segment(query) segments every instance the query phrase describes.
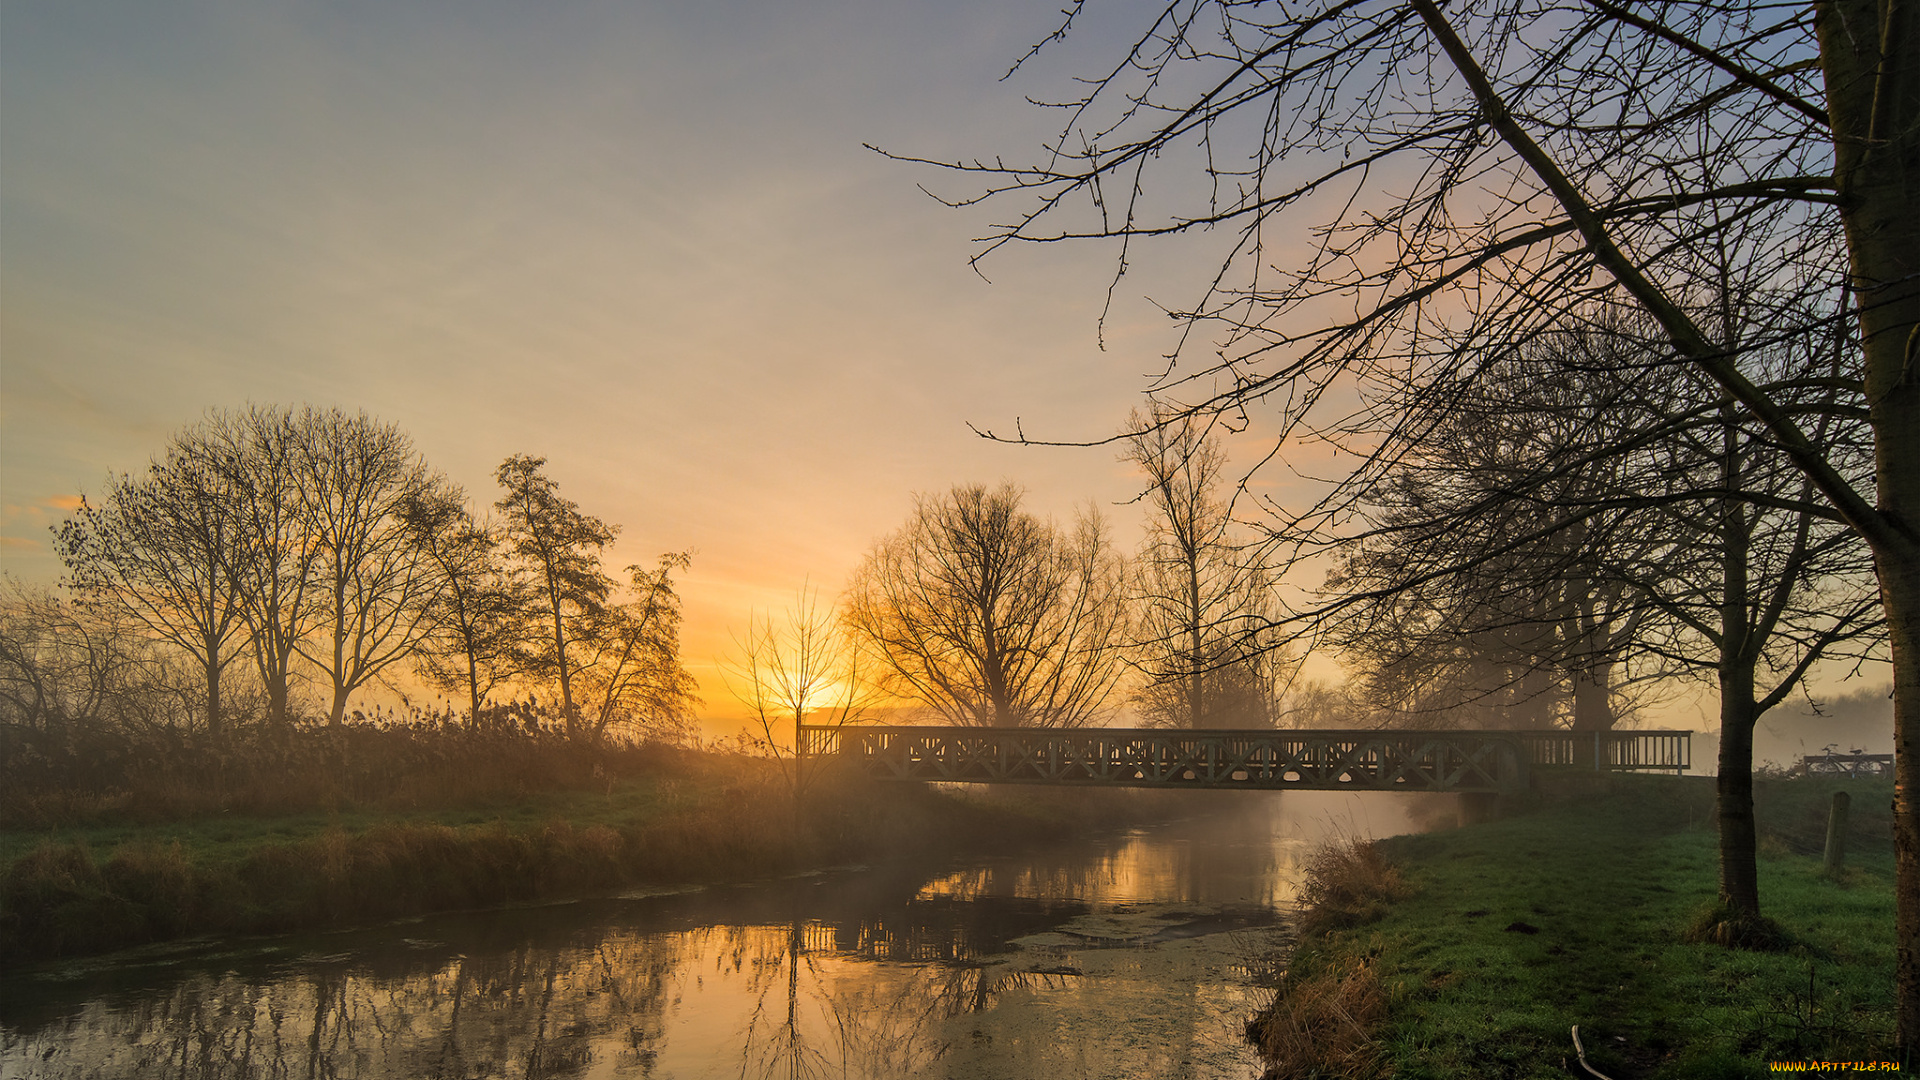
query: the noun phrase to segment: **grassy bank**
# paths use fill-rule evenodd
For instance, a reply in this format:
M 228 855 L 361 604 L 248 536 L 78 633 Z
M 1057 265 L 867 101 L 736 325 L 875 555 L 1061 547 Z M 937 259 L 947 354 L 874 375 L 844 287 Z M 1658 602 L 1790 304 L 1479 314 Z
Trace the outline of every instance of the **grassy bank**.
M 1769 782 L 1760 789 L 1762 903 L 1790 936 L 1789 946 L 1773 953 L 1738 950 L 1688 940 L 1717 895 L 1711 781 L 1623 776 L 1585 790 L 1541 799 L 1526 812 L 1480 826 L 1347 848 L 1317 877 L 1322 891 L 1273 1010 L 1252 1028 L 1295 1075 L 1390 1075 L 1401 1080 L 1565 1077 L 1576 1023 L 1593 1065 L 1615 1079 L 1708 1080 L 1767 1076 L 1767 1061 L 1886 1059 L 1891 1041 L 1894 966 L 1890 783 Z M 1820 850 L 1830 793 L 1841 785 L 1854 797 L 1848 868 L 1837 880 L 1821 875 Z
M 410 914 L 548 898 L 640 884 L 737 880 L 850 861 L 1017 846 L 1025 840 L 1152 813 L 1142 800 L 1122 798 L 1065 801 L 1040 794 L 993 798 L 823 775 L 798 814 L 781 776 L 766 762 L 753 758 L 686 751 L 657 755 L 639 774 L 607 779 L 591 788 L 499 796 L 442 807 L 343 805 L 333 810 L 273 814 L 221 812 L 151 822 L 120 814 L 0 832 L 0 963 L 95 952 L 189 935 L 267 932 L 362 923 Z

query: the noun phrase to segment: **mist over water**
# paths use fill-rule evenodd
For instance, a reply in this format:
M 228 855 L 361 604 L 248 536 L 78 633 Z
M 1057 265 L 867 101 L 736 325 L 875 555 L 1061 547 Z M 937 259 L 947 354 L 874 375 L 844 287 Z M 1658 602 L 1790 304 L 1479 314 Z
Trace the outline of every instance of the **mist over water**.
M 0 1073 L 10 1077 L 150 1076 L 529 1077 L 1059 1077 L 1115 1073 L 1149 1077 L 1252 1077 L 1260 1071 L 1238 1032 L 1262 1000 L 1284 949 L 1283 919 L 1305 850 L 1329 832 L 1380 836 L 1419 828 L 1410 811 L 1450 814 L 1442 803 L 1392 795 L 1201 793 L 1190 796 L 1202 817 L 1014 856 L 941 866 L 904 862 L 746 885 L 437 916 L 344 933 L 180 945 L 15 972 L 0 981 Z

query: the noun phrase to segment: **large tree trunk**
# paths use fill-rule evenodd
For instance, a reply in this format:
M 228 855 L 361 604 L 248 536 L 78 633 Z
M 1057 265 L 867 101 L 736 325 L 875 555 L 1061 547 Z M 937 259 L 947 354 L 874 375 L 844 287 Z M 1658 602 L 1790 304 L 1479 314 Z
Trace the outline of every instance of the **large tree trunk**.
M 562 700 L 563 715 L 567 737 L 570 742 L 577 741 L 579 736 L 578 716 L 572 695 L 571 674 L 566 648 L 567 644 L 561 607 L 562 602 L 555 590 L 549 589 L 553 605 L 555 654 Z
M 333 665 L 330 672 L 333 684 L 333 692 L 328 725 L 337 728 L 344 724 L 345 711 L 350 692 L 345 684 L 346 656 L 347 615 L 343 589 L 336 586 L 333 597 L 332 656 Z
M 289 661 L 283 654 L 276 663 L 271 654 L 275 646 L 268 646 L 269 654 L 261 665 L 263 682 L 267 693 L 267 712 L 269 723 L 280 728 L 290 723 L 290 682 L 288 674 Z
M 1730 909 L 1753 916 L 1759 916 L 1752 769 L 1752 736 L 1758 713 L 1754 693 L 1757 650 L 1747 609 L 1752 538 L 1747 508 L 1736 498 L 1723 499 L 1719 514 L 1721 558 L 1721 604 L 1717 670 L 1720 699 L 1720 743 L 1716 784 L 1720 855 L 1720 900 Z M 1722 485 L 1728 491 L 1743 490 L 1743 443 L 1736 404 L 1729 395 L 1722 403 L 1723 430 Z
M 1720 740 L 1716 794 L 1720 860 L 1720 901 L 1729 908 L 1753 915 L 1759 915 L 1752 765 L 1753 732 L 1756 718 L 1751 667 L 1720 671 Z
M 1913 211 L 1920 203 L 1920 14 L 1894 0 L 1825 0 L 1816 4 L 1816 23 L 1835 147 L 1835 176 L 1848 243 L 1865 360 L 1864 387 L 1875 437 L 1877 506 L 1884 527 L 1865 530 L 1873 547 L 1890 638 L 1894 670 L 1896 778 L 1894 820 L 1896 858 L 1897 1040 L 1908 1062 L 1920 1061 L 1920 828 L 1913 801 L 1920 778 L 1920 606 L 1920 356 L 1920 215 Z
M 1893 810 L 1896 863 L 1896 914 L 1895 937 L 1897 964 L 1899 1045 L 1907 1063 L 1920 1062 L 1920 924 L 1920 818 L 1916 817 L 1915 790 L 1920 781 L 1920 552 L 1915 552 L 1898 565 L 1881 562 L 1880 577 L 1894 660 L 1894 709 L 1895 789 Z
M 1573 703 L 1572 730 L 1584 732 L 1611 731 L 1617 720 L 1611 704 L 1610 685 L 1611 670 L 1614 665 L 1613 660 L 1594 657 L 1587 660 L 1573 672 Z
M 1198 563 L 1199 559 L 1197 544 L 1187 545 L 1184 569 L 1186 577 L 1187 593 L 1186 599 L 1189 643 L 1188 668 L 1188 726 L 1197 729 L 1208 725 L 1205 699 L 1202 616 Z
M 1566 648 L 1572 658 L 1572 730 L 1586 732 L 1611 731 L 1617 722 L 1611 699 L 1611 676 L 1619 655 L 1621 638 L 1609 630 L 1609 622 L 1601 613 L 1612 609 L 1615 595 L 1604 595 L 1607 587 L 1596 584 L 1587 574 L 1578 574 L 1568 584 L 1569 590 L 1577 590 L 1566 603 L 1569 613 L 1561 621 Z M 1586 546 L 1586 530 L 1583 523 L 1571 536 L 1570 543 L 1577 552 Z

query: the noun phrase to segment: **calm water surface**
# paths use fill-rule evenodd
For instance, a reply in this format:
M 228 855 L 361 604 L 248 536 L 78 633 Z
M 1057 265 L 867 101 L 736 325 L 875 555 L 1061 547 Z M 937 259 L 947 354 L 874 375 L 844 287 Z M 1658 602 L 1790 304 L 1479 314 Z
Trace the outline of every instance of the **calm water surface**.
M 620 896 L 574 903 L 436 916 L 353 932 L 178 945 L 11 973 L 0 981 L 0 1077 L 753 1078 L 1253 1078 L 1260 1068 L 1238 1035 L 1273 975 L 1300 854 L 1329 829 L 1382 834 L 1409 828 L 1392 797 L 1222 794 L 1238 811 L 988 862 L 851 868 L 748 886 Z

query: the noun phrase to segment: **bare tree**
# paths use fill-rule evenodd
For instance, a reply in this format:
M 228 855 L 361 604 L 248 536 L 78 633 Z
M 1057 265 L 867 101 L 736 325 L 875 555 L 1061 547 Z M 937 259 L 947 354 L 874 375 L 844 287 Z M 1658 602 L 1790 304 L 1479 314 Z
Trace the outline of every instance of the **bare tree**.
M 305 484 L 309 481 L 303 436 L 292 409 L 252 406 L 238 412 L 213 411 L 202 424 L 185 432 L 179 441 L 186 455 L 198 462 L 196 476 L 217 477 L 215 489 L 229 499 L 235 527 L 218 551 L 226 573 L 235 584 L 254 659 L 267 699 L 267 721 L 283 725 L 291 721 L 291 697 L 299 648 L 319 614 L 315 567 L 323 549 L 320 535 L 307 515 Z
M 208 725 L 216 733 L 223 725 L 222 677 L 245 640 L 266 694 L 269 721 L 286 723 L 297 660 L 317 668 L 331 682 L 331 720 L 339 724 L 351 693 L 409 655 L 428 626 L 427 611 L 442 579 L 405 511 L 446 483 L 429 472 L 399 429 L 337 411 L 253 406 L 240 411 L 211 411 L 205 420 L 178 433 L 142 479 L 111 480 L 98 508 L 88 503 L 57 532 L 56 544 L 69 568 L 69 582 L 84 595 L 133 613 L 153 634 L 186 652 L 205 673 Z
M 176 726 L 194 695 L 179 695 L 166 658 L 127 610 L 116 605 L 75 605 L 44 589 L 32 589 L 9 577 L 0 580 L 0 730 L 51 755 L 66 738 L 82 733 Z
M 1720 860 L 1720 898 L 1729 915 L 1718 935 L 1738 941 L 1748 916 L 1760 913 L 1752 773 L 1754 727 L 1761 716 L 1799 689 L 1809 670 L 1822 659 L 1873 656 L 1884 642 L 1881 603 L 1865 544 L 1818 500 L 1807 477 L 1769 450 L 1770 435 L 1724 393 L 1714 407 L 1715 423 L 1656 446 L 1673 499 L 1662 499 L 1658 520 L 1677 541 L 1657 563 L 1620 569 L 1661 618 L 1652 625 L 1666 633 L 1652 644 L 1669 663 L 1713 679 L 1719 694 L 1720 743 L 1716 785 Z M 1788 406 L 1814 417 L 1807 434 L 1837 470 L 1858 479 L 1869 471 L 1865 423 L 1824 407 L 1835 391 L 1801 372 L 1798 389 L 1777 391 Z
M 790 789 L 799 795 L 812 780 L 799 771 L 800 726 L 808 724 L 838 728 L 860 722 L 879 704 L 881 693 L 862 667 L 862 657 L 833 605 L 823 606 L 811 585 L 803 585 L 794 602 L 781 616 L 751 616 L 746 634 L 734 636 L 735 651 L 724 669 L 730 691 L 750 712 L 770 755 L 785 764 Z M 793 732 L 791 745 L 783 747 L 784 730 Z
M 1370 695 L 1408 724 L 1455 721 L 1494 728 L 1536 728 L 1558 724 L 1582 731 L 1610 730 L 1616 721 L 1614 676 L 1646 618 L 1645 604 L 1607 567 L 1656 560 L 1665 532 L 1629 516 L 1642 501 L 1629 474 L 1641 440 L 1623 436 L 1623 389 L 1601 366 L 1587 372 L 1569 362 L 1595 335 L 1578 332 L 1543 338 L 1521 356 L 1498 356 L 1472 366 L 1457 386 L 1437 385 L 1423 404 L 1422 433 L 1365 492 L 1359 508 L 1371 531 L 1350 542 L 1324 589 L 1334 610 L 1323 642 L 1339 649 Z
M 1036 165 L 971 164 L 1000 191 L 1033 197 L 991 243 L 1120 237 L 1123 273 L 1138 243 L 1157 235 L 1213 230 L 1231 240 L 1196 304 L 1179 306 L 1194 330 L 1218 329 L 1219 359 L 1189 384 L 1193 406 L 1208 410 L 1264 402 L 1289 435 L 1337 426 L 1311 418 L 1337 385 L 1377 389 L 1361 459 L 1376 459 L 1402 437 L 1400 390 L 1457 364 L 1459 342 L 1520 342 L 1597 304 L 1634 305 L 1658 321 L 1672 357 L 1709 379 L 1765 429 L 1772 449 L 1800 469 L 1829 511 L 1863 536 L 1873 552 L 1895 664 L 1898 1040 L 1908 1057 L 1920 1057 L 1920 612 L 1920 384 L 1912 375 L 1920 334 L 1920 216 L 1910 212 L 1920 133 L 1920 24 L 1891 0 L 1824 0 L 1807 8 L 1671 2 L 1627 6 L 1610 0 L 1512 0 L 1444 11 L 1435 0 L 1340 1 L 1277 6 L 1174 0 L 1068 111 L 1059 140 Z M 1743 352 L 1687 301 L 1705 282 L 1697 254 L 1714 242 L 1808 296 L 1849 296 L 1859 347 L 1846 364 L 1847 408 L 1867 412 L 1876 443 L 1873 487 L 1853 481 L 1808 436 L 1807 421 L 1745 367 Z M 1294 522 L 1331 528 L 1341 517 L 1339 498 Z
M 504 494 L 495 506 L 504 516 L 504 531 L 511 550 L 527 568 L 535 584 L 537 615 L 544 627 L 529 658 L 530 671 L 555 677 L 570 739 L 583 736 L 580 710 L 575 696 L 574 677 L 583 641 L 590 638 L 586 624 L 600 617 L 617 583 L 600 569 L 600 551 L 617 536 L 617 528 L 581 512 L 577 504 L 560 495 L 556 483 L 542 472 L 546 459 L 513 454 L 495 472 Z
M 850 585 L 844 605 L 849 626 L 895 678 L 897 692 L 924 705 L 950 723 L 989 726 L 1078 726 L 1098 719 L 1121 676 L 1125 620 L 1121 560 L 1112 552 L 1100 519 L 1088 512 L 1065 534 L 1020 509 L 1020 492 L 1009 483 L 991 491 L 983 485 L 956 487 L 942 497 L 918 497 L 909 523 L 872 550 Z
M 467 510 L 463 493 L 449 487 L 419 492 L 401 511 L 424 558 L 430 561 L 440 581 L 427 613 L 428 631 L 413 655 L 417 670 L 429 683 L 443 689 L 467 694 L 470 726 L 478 725 L 491 690 L 520 671 L 521 643 L 532 593 L 523 577 L 500 558 L 500 530 L 475 520 Z
M 681 665 L 679 655 L 680 601 L 671 582 L 671 574 L 690 565 L 689 553 L 664 553 L 653 570 L 637 565 L 628 567 L 634 597 L 626 602 L 601 604 L 577 624 L 573 644 L 577 652 L 574 675 L 579 690 L 584 734 L 589 740 L 599 741 L 611 726 L 627 727 L 664 741 L 681 742 L 692 732 L 691 706 L 697 703 L 693 679 Z
M 1147 679 L 1135 700 L 1150 724 L 1187 728 L 1272 726 L 1277 670 L 1282 658 L 1280 645 L 1269 639 L 1273 612 L 1270 580 L 1258 560 L 1257 548 L 1234 535 L 1230 507 L 1219 492 L 1225 466 L 1224 450 L 1194 417 L 1168 414 L 1158 406 L 1131 416 L 1122 459 L 1141 467 L 1148 485 L 1142 496 L 1150 511 L 1146 538 L 1133 562 L 1133 657 Z
M 98 503 L 84 500 L 73 517 L 57 526 L 54 544 L 68 571 L 67 583 L 88 604 L 120 611 L 155 636 L 191 658 L 203 680 L 204 723 L 217 738 L 226 728 L 224 680 L 233 661 L 240 656 L 246 628 L 243 593 L 230 554 L 243 525 L 238 509 L 247 496 L 231 487 L 231 476 L 201 453 L 204 431 L 192 429 L 179 435 L 139 480 L 125 475 L 109 480 Z
M 1764 449 L 1766 437 L 1749 415 L 1690 373 L 1647 364 L 1647 343 L 1622 325 L 1609 334 L 1544 337 L 1532 358 L 1482 366 L 1470 391 L 1442 395 L 1448 415 L 1396 466 L 1375 534 L 1360 544 L 1335 584 L 1359 600 L 1346 609 L 1341 643 L 1376 657 L 1389 678 L 1418 667 L 1456 674 L 1452 704 L 1483 711 L 1505 691 L 1537 703 L 1551 690 L 1573 707 L 1566 721 L 1581 730 L 1610 726 L 1612 710 L 1581 697 L 1608 695 L 1615 666 L 1631 661 L 1647 673 L 1682 673 L 1712 679 L 1720 697 L 1719 820 L 1724 936 L 1741 937 L 1761 910 L 1755 857 L 1751 746 L 1756 719 L 1787 696 L 1822 657 L 1871 657 L 1879 640 L 1877 602 L 1863 544 L 1812 497 L 1804 477 Z M 1828 458 L 1855 475 L 1867 469 L 1864 423 L 1831 408 L 1830 353 L 1798 338 L 1764 347 L 1769 382 L 1804 415 Z M 1484 662 L 1490 654 L 1505 665 L 1488 678 Z
M 399 428 L 340 411 L 306 409 L 288 418 L 297 447 L 299 508 L 315 547 L 312 568 L 318 618 L 312 637 L 294 647 L 331 681 L 330 724 L 343 724 L 350 694 L 391 666 L 408 658 L 431 626 L 429 614 L 445 581 L 419 532 L 409 524 L 408 510 L 434 498 L 448 482 L 432 474 Z
M 1286 688 L 1276 705 L 1276 726 L 1303 729 L 1355 729 L 1378 725 L 1378 714 L 1370 701 L 1357 700 L 1352 684 L 1335 684 L 1319 679 L 1295 678 Z

